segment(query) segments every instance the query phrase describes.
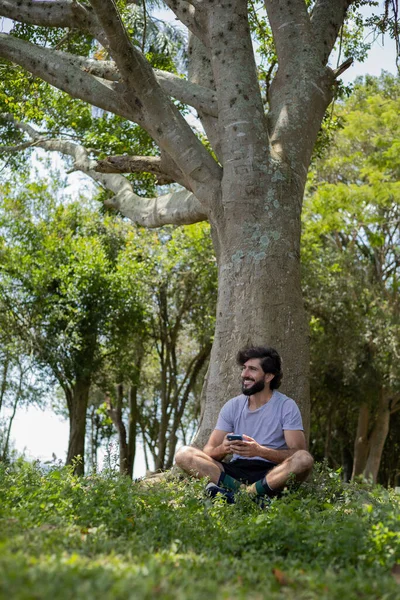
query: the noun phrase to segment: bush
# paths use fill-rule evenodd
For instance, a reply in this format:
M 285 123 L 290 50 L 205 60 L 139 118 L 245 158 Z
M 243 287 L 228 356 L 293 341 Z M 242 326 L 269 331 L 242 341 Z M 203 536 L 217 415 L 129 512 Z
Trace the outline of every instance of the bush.
M 71 598 L 138 599 L 156 598 L 194 600 L 202 598 L 290 599 L 399 598 L 399 586 L 389 572 L 400 557 L 400 530 L 399 497 L 386 490 L 363 483 L 342 484 L 339 474 L 318 466 L 311 481 L 262 510 L 244 494 L 239 495 L 236 505 L 225 505 L 222 501 L 214 503 L 204 496 L 204 482 L 191 480 L 181 481 L 172 478 L 151 486 L 110 473 L 79 478 L 67 467 L 44 472 L 38 466 L 21 461 L 11 466 L 0 466 L 0 598 L 37 599 L 48 598 L 64 600 Z

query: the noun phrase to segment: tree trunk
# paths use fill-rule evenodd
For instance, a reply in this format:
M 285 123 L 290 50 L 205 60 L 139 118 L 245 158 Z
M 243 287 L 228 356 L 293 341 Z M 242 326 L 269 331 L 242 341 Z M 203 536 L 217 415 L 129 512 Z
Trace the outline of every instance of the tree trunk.
M 117 385 L 117 401 L 115 409 L 111 403 L 111 398 L 106 394 L 106 401 L 108 409 L 107 411 L 109 416 L 112 420 L 118 434 L 119 446 L 119 470 L 121 474 L 125 475 L 129 473 L 129 467 L 128 448 L 126 428 L 122 418 L 123 396 L 123 384 L 121 383 Z
M 324 459 L 329 460 L 331 441 L 332 434 L 333 412 L 331 408 L 330 409 L 328 415 L 328 420 L 326 428 L 326 433 L 324 449 Z
M 3 364 L 2 379 L 0 389 L 0 411 L 1 411 L 5 394 L 7 388 L 8 380 L 8 372 L 10 363 L 10 359 L 8 353 L 6 353 L 5 356 Z
M 224 217 L 213 222 L 213 237 L 217 255 L 219 274 L 219 284 L 215 336 L 204 391 L 200 427 L 194 444 L 203 446 L 215 425 L 220 408 L 229 398 L 240 394 L 239 368 L 236 377 L 231 376 L 237 353 L 240 348 L 249 344 L 274 346 L 282 356 L 284 376 L 282 390 L 297 402 L 302 413 L 306 433 L 309 429 L 309 373 L 308 324 L 303 305 L 300 283 L 300 214 L 304 184 L 297 175 L 278 167 L 265 174 L 266 166 L 253 162 L 252 172 L 243 173 L 244 189 L 237 177 L 226 182 L 227 191 L 224 206 Z
M 86 426 L 86 417 L 90 386 L 90 380 L 86 378 L 76 381 L 74 386 L 65 390 L 69 414 L 70 428 L 67 458 L 66 465 L 75 464 L 74 471 L 76 475 L 84 475 L 85 440 Z M 79 458 L 79 460 L 75 462 Z
M 127 473 L 130 478 L 133 478 L 133 472 L 136 452 L 137 430 L 138 415 L 137 400 L 138 384 L 132 384 L 130 388 L 129 397 L 129 405 L 130 409 L 129 414 L 128 439 L 128 450 Z
M 117 387 L 117 407 L 116 414 L 117 418 L 115 424 L 117 428 L 119 439 L 120 461 L 119 469 L 121 474 L 125 474 L 125 475 L 129 472 L 128 457 L 128 451 L 127 434 L 125 425 L 122 418 L 123 392 L 123 384 L 119 384 Z
M 142 432 L 143 449 L 144 455 L 146 472 L 150 470 L 148 457 L 146 441 L 145 435 L 143 429 Z
M 10 417 L 7 429 L 6 437 L 2 455 L 2 461 L 6 461 L 8 457 L 9 447 L 11 432 L 13 421 L 15 417 L 21 393 L 22 385 L 23 374 L 21 372 L 20 376 L 19 385 L 14 400 L 12 413 Z
M 100 419 L 95 406 L 92 406 L 90 413 L 91 426 L 90 445 L 90 450 L 89 454 L 92 472 L 95 473 L 97 472 L 97 453 L 99 445 L 99 435 Z
M 353 469 L 351 478 L 352 480 L 363 473 L 367 462 L 369 442 L 368 433 L 370 414 L 370 409 L 368 403 L 364 403 L 360 405 L 358 421 L 356 436 L 354 446 L 354 454 Z
M 369 478 L 372 477 L 373 482 L 376 483 L 384 446 L 389 431 L 390 415 L 390 399 L 388 395 L 386 395 L 384 390 L 382 390 L 379 401 L 376 418 L 373 429 L 370 435 L 368 457 L 364 472 L 365 477 Z

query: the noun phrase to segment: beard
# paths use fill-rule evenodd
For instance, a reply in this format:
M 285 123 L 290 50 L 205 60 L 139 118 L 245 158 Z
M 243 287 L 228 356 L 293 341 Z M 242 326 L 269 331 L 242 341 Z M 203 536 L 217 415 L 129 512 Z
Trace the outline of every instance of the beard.
M 261 391 L 265 388 L 265 383 L 263 380 L 259 380 L 261 381 L 255 382 L 252 386 L 248 387 L 245 387 L 244 382 L 242 382 L 242 393 L 247 396 L 250 396 L 257 393 Z

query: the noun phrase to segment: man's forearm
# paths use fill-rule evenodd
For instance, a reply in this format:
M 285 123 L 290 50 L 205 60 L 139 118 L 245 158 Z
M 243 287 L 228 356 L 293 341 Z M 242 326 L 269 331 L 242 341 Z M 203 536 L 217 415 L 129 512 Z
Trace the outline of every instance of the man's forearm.
M 265 447 L 261 447 L 262 449 L 259 456 L 267 460 L 277 464 L 281 463 L 289 457 L 293 455 L 297 450 L 295 449 L 288 449 L 276 450 L 271 448 Z
M 227 454 L 223 446 L 224 445 L 220 445 L 215 447 L 206 446 L 203 448 L 203 452 L 215 460 L 220 461 L 224 458 Z

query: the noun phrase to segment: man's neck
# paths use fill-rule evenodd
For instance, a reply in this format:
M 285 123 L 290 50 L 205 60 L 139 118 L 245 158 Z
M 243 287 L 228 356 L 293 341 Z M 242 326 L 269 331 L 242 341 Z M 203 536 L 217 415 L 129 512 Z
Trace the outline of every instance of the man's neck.
M 266 404 L 271 398 L 273 394 L 273 390 L 265 388 L 263 390 L 250 396 L 249 397 L 249 403 L 248 405 L 250 410 L 255 410 Z

